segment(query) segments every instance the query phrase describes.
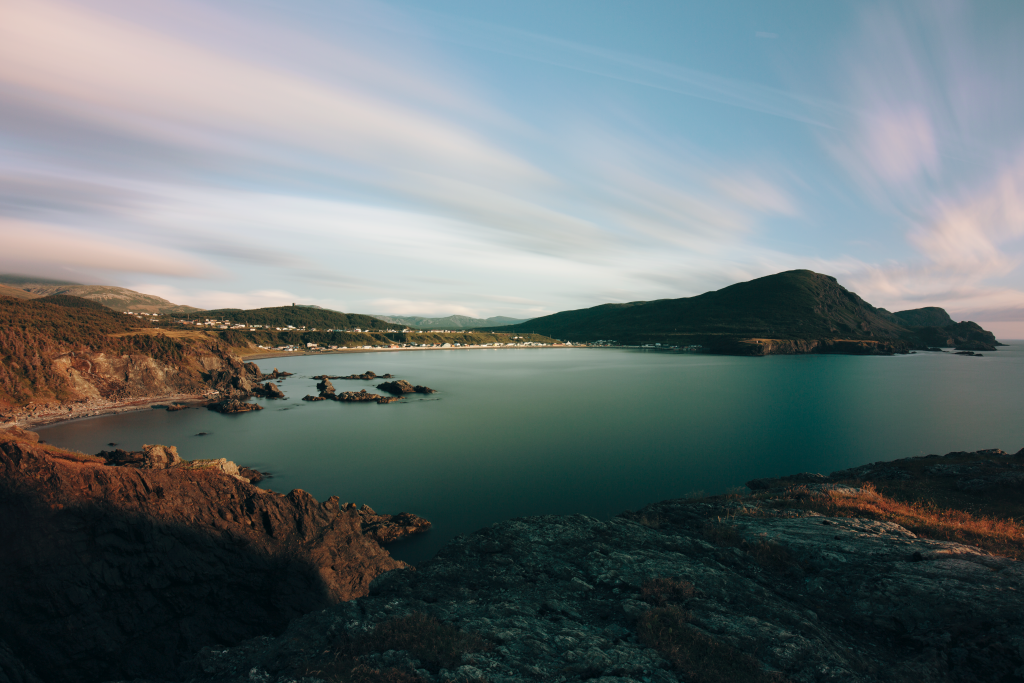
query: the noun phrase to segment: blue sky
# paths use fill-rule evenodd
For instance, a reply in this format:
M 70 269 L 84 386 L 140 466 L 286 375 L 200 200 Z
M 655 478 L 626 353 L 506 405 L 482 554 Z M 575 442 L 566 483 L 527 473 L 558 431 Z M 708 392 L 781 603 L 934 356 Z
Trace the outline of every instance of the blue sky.
M 1023 62 L 1024 5 L 1018 2 L 555 2 L 406 1 L 384 2 L 125 0 L 3 0 L 0 48 L 0 269 L 125 286 L 201 307 L 277 305 L 296 301 L 357 313 L 530 317 L 607 302 L 687 296 L 786 269 L 807 268 L 830 274 L 875 304 L 896 310 L 936 304 L 1009 337 L 1024 338 L 1024 92 L 1017 72 Z

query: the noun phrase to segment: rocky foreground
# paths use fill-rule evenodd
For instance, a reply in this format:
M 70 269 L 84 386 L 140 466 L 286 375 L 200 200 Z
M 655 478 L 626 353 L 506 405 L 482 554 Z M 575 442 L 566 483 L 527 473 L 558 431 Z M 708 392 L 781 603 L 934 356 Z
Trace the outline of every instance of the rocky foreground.
M 580 515 L 532 517 L 507 521 L 450 542 L 436 557 L 412 570 L 390 571 L 374 580 L 371 595 L 297 618 L 282 637 L 256 639 L 234 648 L 207 648 L 182 674 L 190 681 L 487 681 L 494 683 L 591 680 L 606 683 L 694 681 L 887 681 L 1012 681 L 1024 678 L 1024 564 L 965 545 L 921 538 L 897 524 L 856 518 L 830 517 L 799 507 L 809 497 L 858 497 L 867 491 L 830 482 L 761 488 L 755 496 L 663 502 L 604 521 Z
M 95 681 L 143 676 L 175 678 L 178 664 L 211 643 L 236 643 L 256 635 L 279 633 L 293 618 L 331 604 L 365 595 L 373 577 L 407 565 L 393 559 L 380 544 L 429 528 L 429 523 L 413 515 L 383 515 L 332 498 L 321 504 L 300 489 L 284 495 L 254 487 L 239 468 L 225 459 L 184 461 L 173 447 L 145 446 L 141 452 L 109 451 L 95 457 L 42 445 L 34 433 L 13 429 L 0 431 L 0 651 L 0 682 Z

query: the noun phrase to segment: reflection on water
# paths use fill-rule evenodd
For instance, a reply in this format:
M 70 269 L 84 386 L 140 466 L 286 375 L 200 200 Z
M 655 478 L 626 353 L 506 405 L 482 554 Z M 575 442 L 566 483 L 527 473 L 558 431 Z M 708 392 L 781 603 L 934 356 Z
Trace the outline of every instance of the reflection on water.
M 225 416 L 201 408 L 170 413 L 156 410 L 81 420 L 40 429 L 44 440 L 95 454 L 112 441 L 129 450 L 148 442 L 176 445 L 185 459 L 222 457 L 275 474 L 262 485 L 283 492 L 302 487 L 322 501 L 332 495 L 386 512 L 412 511 L 434 522 L 432 532 L 391 546 L 394 556 L 413 562 L 429 557 L 450 538 L 514 516 L 578 513 L 601 517 L 697 491 L 720 492 L 757 477 L 806 471 L 827 472 L 868 462 L 931 453 L 996 447 L 1014 451 L 1024 445 L 1019 393 L 1024 377 L 1024 344 L 1019 343 L 978 359 L 930 353 L 891 357 L 809 356 L 741 358 L 602 349 L 459 350 L 293 357 L 262 361 L 260 366 L 297 373 L 280 384 L 286 400 L 259 400 L 265 411 Z M 414 395 L 396 404 L 301 402 L 301 396 L 316 392 L 312 374 L 344 375 L 371 370 L 439 389 L 438 395 Z M 372 389 L 376 382 L 336 380 L 337 391 Z

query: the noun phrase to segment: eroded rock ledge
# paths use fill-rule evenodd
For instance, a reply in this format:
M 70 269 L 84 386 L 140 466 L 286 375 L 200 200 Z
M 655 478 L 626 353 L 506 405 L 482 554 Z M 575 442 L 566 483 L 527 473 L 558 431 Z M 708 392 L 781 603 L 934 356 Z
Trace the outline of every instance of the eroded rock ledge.
M 364 641 L 377 625 L 419 612 L 482 638 L 485 643 L 448 668 L 435 667 L 406 651 L 391 649 L 359 655 L 364 666 L 380 671 L 401 670 L 413 681 L 598 681 L 605 683 L 692 681 L 637 638 L 638 622 L 655 608 L 643 587 L 650 579 L 667 577 L 693 584 L 676 602 L 692 628 L 734 653 L 752 656 L 779 681 L 890 682 L 1010 680 L 1024 672 L 1024 569 L 1020 563 L 959 544 L 921 539 L 896 524 L 850 518 L 832 518 L 788 507 L 785 496 L 772 500 L 665 501 L 605 522 L 581 515 L 532 517 L 503 522 L 448 543 L 436 557 L 412 570 L 391 571 L 375 580 L 369 596 L 297 619 L 281 638 L 251 641 L 226 651 L 205 650 L 193 663 L 190 681 L 292 681 L 323 665 L 312 652 L 334 657 L 338 643 Z
M 177 665 L 204 645 L 236 643 L 256 635 L 279 633 L 291 619 L 323 606 L 367 594 L 372 578 L 405 565 L 391 557 L 380 543 L 429 528 L 429 523 L 411 515 L 381 515 L 341 504 L 335 496 L 321 504 L 300 489 L 284 495 L 252 486 L 235 465 L 225 460 L 183 462 L 174 447 L 147 446 L 140 452 L 112 451 L 105 457 L 85 456 L 38 444 L 37 435 L 17 429 L 0 432 L 0 605 L 0 680 L 36 680 L 20 675 L 18 665 L 46 681 L 94 681 L 143 676 L 174 678 Z

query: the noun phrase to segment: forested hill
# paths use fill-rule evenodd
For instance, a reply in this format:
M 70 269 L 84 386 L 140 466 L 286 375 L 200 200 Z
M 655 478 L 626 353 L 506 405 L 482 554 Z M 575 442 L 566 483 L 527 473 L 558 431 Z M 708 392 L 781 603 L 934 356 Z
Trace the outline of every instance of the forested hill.
M 324 329 L 392 329 L 396 325 L 368 315 L 358 314 L 348 314 L 327 309 L 304 306 L 281 306 L 246 310 L 240 309 L 220 309 L 204 311 L 193 316 L 202 319 L 228 320 L 233 322 L 276 327 L 284 327 L 288 326 Z
M 687 298 L 600 305 L 592 308 L 563 312 L 531 320 L 525 323 L 494 329 L 502 331 L 531 332 L 574 341 L 610 339 L 625 343 L 652 341 L 686 344 L 697 343 L 713 347 L 745 339 L 813 340 L 836 339 L 879 341 L 905 341 L 913 345 L 925 344 L 900 315 L 876 308 L 839 284 L 833 277 L 806 270 L 794 270 L 768 276 Z M 914 319 L 937 320 L 933 312 Z

